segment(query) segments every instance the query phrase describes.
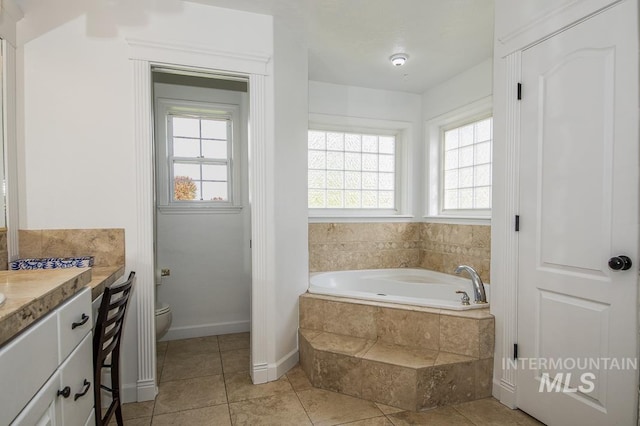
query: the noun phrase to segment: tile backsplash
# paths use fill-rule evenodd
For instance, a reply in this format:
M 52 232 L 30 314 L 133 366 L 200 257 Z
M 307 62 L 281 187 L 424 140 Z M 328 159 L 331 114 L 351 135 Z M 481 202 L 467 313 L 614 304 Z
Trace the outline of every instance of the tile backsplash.
M 341 270 L 413 267 L 419 267 L 452 274 L 455 267 L 461 264 L 467 264 L 474 267 L 484 281 L 489 281 L 490 253 L 490 226 L 482 225 L 459 225 L 435 223 L 310 223 L 309 228 L 309 252 L 310 272 Z
M 106 229 L 55 229 L 33 230 L 19 230 L 19 258 L 60 257 L 95 256 L 94 266 L 113 266 L 125 264 L 125 252 L 124 229 L 116 228 Z

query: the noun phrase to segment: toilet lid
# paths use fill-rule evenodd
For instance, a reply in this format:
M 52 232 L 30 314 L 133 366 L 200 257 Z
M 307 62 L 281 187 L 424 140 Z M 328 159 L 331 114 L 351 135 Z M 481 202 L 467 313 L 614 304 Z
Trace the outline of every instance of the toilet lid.
M 158 315 L 166 313 L 170 311 L 170 307 L 167 303 L 161 302 L 156 306 L 155 313 L 155 315 Z

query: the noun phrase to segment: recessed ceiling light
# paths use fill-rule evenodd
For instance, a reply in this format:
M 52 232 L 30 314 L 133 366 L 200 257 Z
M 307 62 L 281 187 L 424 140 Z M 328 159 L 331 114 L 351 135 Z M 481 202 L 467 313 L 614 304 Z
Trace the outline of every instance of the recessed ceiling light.
M 403 53 L 397 53 L 395 54 L 394 54 L 389 58 L 393 65 L 397 67 L 400 66 L 404 65 L 407 60 L 409 56 L 407 54 Z

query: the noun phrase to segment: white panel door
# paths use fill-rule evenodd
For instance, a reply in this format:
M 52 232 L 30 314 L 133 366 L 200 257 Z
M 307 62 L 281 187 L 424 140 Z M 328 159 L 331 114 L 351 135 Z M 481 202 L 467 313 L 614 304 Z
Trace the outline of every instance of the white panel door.
M 522 55 L 519 269 L 518 294 L 518 349 L 517 406 L 549 425 L 635 425 L 639 372 L 631 368 L 616 369 L 613 360 L 634 363 L 637 347 L 638 208 L 638 49 L 636 29 L 636 2 L 629 0 L 590 18 L 524 51 Z M 634 260 L 630 270 L 612 271 L 608 265 L 609 258 L 622 254 Z

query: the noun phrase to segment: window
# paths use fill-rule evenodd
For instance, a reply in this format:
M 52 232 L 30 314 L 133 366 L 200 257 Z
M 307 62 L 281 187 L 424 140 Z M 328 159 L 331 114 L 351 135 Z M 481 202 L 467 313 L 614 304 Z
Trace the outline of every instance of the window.
M 426 166 L 425 181 L 426 192 L 425 217 L 431 220 L 478 223 L 487 223 L 491 217 L 493 124 L 492 113 L 492 97 L 488 96 L 435 118 L 426 123 L 426 132 L 427 142 L 425 162 Z
M 308 130 L 308 208 L 313 209 L 363 209 L 396 210 L 396 136 L 392 134 L 359 132 L 351 132 L 316 130 Z
M 156 111 L 159 118 L 156 122 L 157 188 L 158 207 L 163 211 L 175 213 L 188 213 L 198 209 L 202 212 L 234 213 L 241 210 L 240 175 L 239 164 L 233 160 L 240 158 L 240 148 L 234 139 L 240 134 L 240 109 L 237 105 L 200 102 L 161 98 L 156 99 Z
M 441 176 L 442 212 L 458 210 L 486 210 L 491 208 L 491 177 L 492 167 L 491 163 L 492 141 L 492 118 L 490 117 L 456 127 L 442 130 L 441 144 L 443 155 Z
M 229 202 L 231 193 L 230 188 L 230 169 L 231 119 L 226 117 L 192 116 L 171 113 L 167 116 L 170 174 L 170 179 L 173 184 L 172 202 Z

